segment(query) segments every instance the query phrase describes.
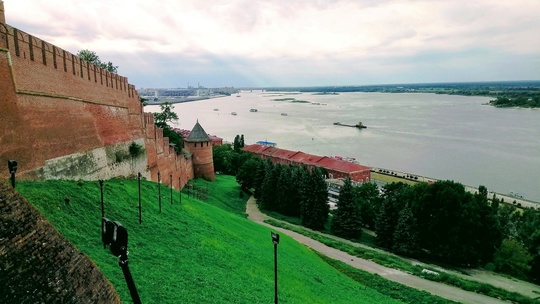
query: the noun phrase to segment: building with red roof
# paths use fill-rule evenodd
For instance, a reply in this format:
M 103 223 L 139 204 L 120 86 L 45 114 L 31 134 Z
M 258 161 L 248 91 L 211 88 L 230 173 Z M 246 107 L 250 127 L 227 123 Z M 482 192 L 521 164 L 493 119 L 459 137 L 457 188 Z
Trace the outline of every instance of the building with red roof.
M 359 183 L 371 181 L 371 167 L 363 166 L 353 162 L 324 156 L 320 156 L 304 153 L 304 152 L 281 149 L 275 147 L 257 144 L 244 146 L 243 150 L 266 159 L 270 159 L 275 163 L 290 165 L 304 165 L 311 169 L 314 166 L 324 168 L 328 173 L 330 178 L 336 179 L 349 177 L 352 180 Z

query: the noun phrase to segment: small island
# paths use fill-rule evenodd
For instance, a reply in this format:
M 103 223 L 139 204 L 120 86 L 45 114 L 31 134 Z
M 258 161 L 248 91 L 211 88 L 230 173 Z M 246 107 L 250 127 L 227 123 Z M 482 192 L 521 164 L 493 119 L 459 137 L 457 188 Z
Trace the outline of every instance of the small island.
M 513 107 L 536 108 L 540 108 L 540 96 L 535 96 L 531 97 L 527 96 L 519 96 L 514 98 L 508 97 L 498 97 L 495 99 L 490 101 L 489 104 L 494 106 L 503 108 L 504 107 Z
M 403 84 L 381 85 L 349 86 L 296 87 L 280 88 L 265 88 L 269 92 L 279 89 L 279 93 L 296 94 L 309 92 L 313 95 L 333 95 L 348 92 L 364 92 L 371 93 L 375 92 L 386 93 L 425 93 L 455 95 L 468 96 L 481 96 L 494 98 L 487 105 L 503 108 L 513 107 L 530 108 L 540 108 L 540 81 L 536 80 L 528 81 L 508 81 L 486 82 L 433 83 Z
M 362 122 L 358 122 L 358 123 L 354 125 L 349 124 L 345 124 L 338 122 L 336 122 L 332 124 L 339 126 L 353 127 L 355 128 L 362 129 L 367 128 L 367 126 L 363 125 L 363 123 Z
M 335 92 L 328 92 L 324 91 L 326 92 L 320 92 L 314 93 L 311 95 L 339 95 L 339 93 Z
M 276 99 L 273 99 L 273 101 L 286 101 L 296 103 L 311 103 L 308 101 L 302 100 L 298 100 L 294 98 L 280 98 Z

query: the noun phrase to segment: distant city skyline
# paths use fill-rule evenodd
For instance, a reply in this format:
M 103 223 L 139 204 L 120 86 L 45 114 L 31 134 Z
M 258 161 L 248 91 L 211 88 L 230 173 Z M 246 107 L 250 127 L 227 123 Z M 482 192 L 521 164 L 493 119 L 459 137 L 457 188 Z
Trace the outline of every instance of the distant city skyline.
M 76 54 L 81 48 L 96 51 L 102 61 L 110 61 L 119 66 L 118 72 L 138 88 L 170 88 L 200 85 L 206 87 L 223 87 L 308 86 L 487 81 L 540 80 L 540 0 L 503 1 L 495 0 L 464 1 L 460 0 L 423 1 L 373 0 L 301 0 L 286 2 L 279 0 L 184 1 L 162 0 L 151 1 L 9 0 L 4 0 L 7 23 Z

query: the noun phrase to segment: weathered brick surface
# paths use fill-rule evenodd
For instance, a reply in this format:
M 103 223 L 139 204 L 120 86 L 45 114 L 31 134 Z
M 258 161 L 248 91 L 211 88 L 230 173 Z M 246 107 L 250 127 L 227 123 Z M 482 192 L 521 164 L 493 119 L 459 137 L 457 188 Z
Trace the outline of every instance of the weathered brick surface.
M 163 136 L 163 130 L 155 127 L 153 114 L 148 113 L 144 113 L 144 119 L 146 134 L 146 151 L 148 159 L 148 165 L 150 172 L 151 180 L 158 181 L 158 171 L 161 177 L 160 182 L 170 185 L 172 174 L 172 184 L 174 189 L 182 189 L 188 181 L 194 178 L 194 172 L 192 158 L 185 158 L 183 154 L 178 155 L 173 147 L 169 146 L 169 139 Z
M 149 175 L 155 182 L 159 171 L 165 176 L 173 175 L 173 186 L 178 189 L 194 177 L 192 161 L 181 155 L 177 155 L 169 145 L 168 138 L 164 138 L 162 130 L 155 127 L 152 114 L 144 113 L 134 86 L 128 83 L 127 78 L 102 70 L 94 65 L 83 62 L 76 56 L 27 33 L 0 23 L 0 47 L 5 46 L 0 52 L 0 106 L 0 164 L 10 159 L 17 159 L 19 163 L 18 179 L 30 179 L 38 177 L 37 171 L 43 167 L 47 160 L 133 140 L 145 138 Z M 207 176 L 211 173 L 207 148 L 197 160 L 199 171 L 203 173 L 196 176 Z M 0 177 L 7 177 L 7 170 L 0 170 Z
M 78 57 L 28 34 L 4 24 L 0 24 L 0 39 L 7 48 L 0 50 L 0 105 L 2 109 L 0 116 L 0 163 L 4 163 L 9 159 L 17 159 L 19 163 L 19 178 L 33 178 L 37 169 L 44 165 L 46 160 L 117 143 L 144 137 L 142 107 L 134 87 L 127 82 L 127 78 L 104 71 L 94 65 L 81 62 Z M 5 170 L 0 170 L 0 176 L 5 176 Z
M 120 300 L 112 285 L 90 259 L 67 241 L 43 216 L 5 182 L 0 182 L 0 303 L 120 303 Z

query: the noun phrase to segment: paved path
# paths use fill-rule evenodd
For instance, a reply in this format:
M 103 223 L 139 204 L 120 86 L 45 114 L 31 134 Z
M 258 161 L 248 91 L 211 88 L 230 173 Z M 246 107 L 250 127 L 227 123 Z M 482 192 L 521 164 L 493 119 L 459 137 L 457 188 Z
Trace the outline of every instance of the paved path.
M 270 218 L 259 211 L 253 196 L 247 202 L 246 212 L 250 220 L 264 225 L 289 236 L 301 243 L 329 257 L 343 262 L 353 267 L 372 273 L 377 274 L 389 280 L 417 289 L 423 290 L 435 295 L 451 300 L 462 303 L 479 304 L 508 304 L 508 302 L 503 301 L 483 295 L 470 292 L 451 286 L 431 281 L 415 276 L 409 274 L 402 271 L 382 266 L 371 261 L 362 259 L 351 255 L 328 246 L 298 233 L 264 223 L 264 220 Z

